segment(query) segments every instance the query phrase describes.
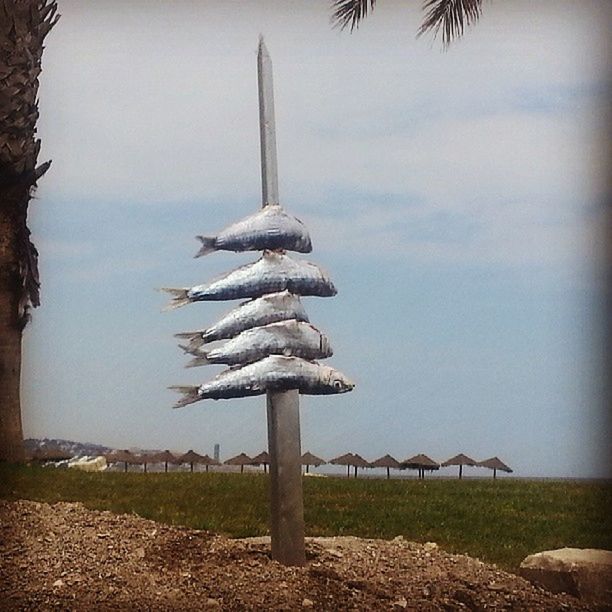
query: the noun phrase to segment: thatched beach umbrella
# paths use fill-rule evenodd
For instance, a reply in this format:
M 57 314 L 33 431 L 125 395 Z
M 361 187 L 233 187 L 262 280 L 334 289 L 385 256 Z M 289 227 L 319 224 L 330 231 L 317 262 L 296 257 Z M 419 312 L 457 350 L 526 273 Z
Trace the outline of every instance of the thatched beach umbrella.
M 463 454 L 459 454 L 442 463 L 441 466 L 445 467 L 453 465 L 459 465 L 459 479 L 463 478 L 462 477 L 462 469 L 464 465 L 472 466 L 476 466 L 477 462 L 469 457 Z
M 355 472 L 354 472 L 356 479 L 357 475 L 357 468 L 371 467 L 371 464 L 358 454 L 351 453 L 347 453 L 330 461 L 331 464 L 342 465 L 347 465 L 347 477 L 350 477 L 350 467 L 354 467 Z
M 118 450 L 120 451 L 115 451 L 105 456 L 107 463 L 124 463 L 124 472 L 128 472 L 128 463 L 133 464 L 138 463 L 138 461 L 134 454 L 127 450 Z
M 352 454 L 353 456 L 351 465 L 354 467 L 354 477 L 357 478 L 357 470 L 360 466 L 360 468 L 367 468 L 372 467 L 370 463 L 358 454 Z
M 181 464 L 186 463 L 190 463 L 190 471 L 193 472 L 194 468 L 194 464 L 202 464 L 206 466 L 206 471 L 208 471 L 208 467 L 213 464 L 217 465 L 220 463 L 206 455 L 202 455 L 190 449 L 188 452 L 181 456 L 177 459 L 177 463 Z
M 317 467 L 326 463 L 326 461 L 320 458 L 309 452 L 307 452 L 302 455 L 301 460 L 301 464 L 306 467 L 306 473 L 309 473 L 309 466 L 312 465 L 315 467 Z
M 347 465 L 347 477 L 350 477 L 350 468 L 352 464 L 351 462 L 354 457 L 352 453 L 347 453 L 331 460 L 329 463 L 335 465 Z
M 204 455 L 205 462 L 202 463 L 205 465 L 206 472 L 208 472 L 210 466 L 219 466 L 220 462 L 217 460 L 211 457 L 207 454 Z
M 141 453 L 141 454 L 134 457 L 134 463 L 142 464 L 144 473 L 147 473 L 147 464 L 155 462 L 154 455 L 149 454 L 145 453 Z
M 387 454 L 374 461 L 370 463 L 371 467 L 377 467 L 386 468 L 387 474 L 387 479 L 391 478 L 390 477 L 390 468 L 396 469 L 400 469 L 400 463 L 394 458 L 388 454 Z
M 33 460 L 43 462 L 57 462 L 71 459 L 73 455 L 55 446 L 50 446 L 38 449 L 33 453 L 32 458 Z
M 255 466 L 264 465 L 264 473 L 268 472 L 267 471 L 267 467 L 270 463 L 270 457 L 268 452 L 264 451 L 253 457 L 251 461 L 251 465 L 257 465 Z
M 418 470 L 418 475 L 419 479 L 424 479 L 424 474 L 426 470 L 431 471 L 440 469 L 440 465 L 426 455 L 424 454 L 419 454 L 407 459 L 401 463 L 401 469 L 414 469 Z
M 229 465 L 239 465 L 241 468 L 241 473 L 243 473 L 245 465 L 252 465 L 252 460 L 249 456 L 244 453 L 240 453 L 240 454 L 225 461 L 224 464 Z
M 501 470 L 510 473 L 514 471 L 497 457 L 497 456 L 490 458 L 479 462 L 476 464 L 480 467 L 485 467 L 493 470 L 493 478 L 496 479 L 496 470 Z
M 168 464 L 171 463 L 177 464 L 177 458 L 168 450 L 164 450 L 164 451 L 154 455 L 151 459 L 152 462 L 160 463 L 164 463 L 164 470 L 167 474 L 168 470 Z

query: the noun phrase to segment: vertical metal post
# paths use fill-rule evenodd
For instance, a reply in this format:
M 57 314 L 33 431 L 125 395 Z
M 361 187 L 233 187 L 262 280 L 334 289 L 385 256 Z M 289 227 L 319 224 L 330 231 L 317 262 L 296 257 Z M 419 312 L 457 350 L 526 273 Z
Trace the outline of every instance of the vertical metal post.
M 277 155 L 276 145 L 272 68 L 271 60 L 262 38 L 260 36 L 258 52 L 258 81 L 260 136 L 262 183 L 262 206 L 279 203 L 278 184 Z
M 267 403 L 268 441 L 270 460 L 270 523 L 272 558 L 285 565 L 301 566 L 305 564 L 305 551 L 299 413 L 299 395 L 297 389 L 284 392 L 267 392 Z M 272 74 L 271 60 L 262 38 L 260 38 L 258 52 L 258 81 L 262 182 L 262 206 L 278 202 L 278 181 Z

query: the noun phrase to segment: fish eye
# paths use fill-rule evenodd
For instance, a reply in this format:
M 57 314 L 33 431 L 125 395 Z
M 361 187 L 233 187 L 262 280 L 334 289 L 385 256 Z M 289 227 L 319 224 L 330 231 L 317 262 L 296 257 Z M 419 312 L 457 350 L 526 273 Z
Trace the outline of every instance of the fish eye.
M 343 387 L 342 382 L 339 380 L 337 379 L 333 381 L 333 387 L 337 390 L 341 390 Z

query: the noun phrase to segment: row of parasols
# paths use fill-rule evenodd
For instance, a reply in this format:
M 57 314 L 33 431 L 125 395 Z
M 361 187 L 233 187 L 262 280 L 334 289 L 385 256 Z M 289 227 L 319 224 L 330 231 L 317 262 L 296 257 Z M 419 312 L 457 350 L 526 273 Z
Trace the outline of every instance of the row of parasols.
M 418 470 L 418 478 L 425 479 L 425 473 L 438 470 L 442 467 L 459 466 L 459 478 L 462 478 L 464 466 L 491 468 L 495 479 L 498 470 L 511 473 L 512 469 L 497 457 L 492 457 L 482 461 L 477 461 L 464 454 L 459 454 L 441 463 L 436 462 L 424 454 L 419 454 L 402 461 L 398 461 L 388 454 L 373 461 L 368 461 L 358 454 L 348 453 L 327 461 L 308 452 L 302 455 L 301 462 L 308 474 L 310 466 L 317 467 L 327 464 L 347 466 L 347 477 L 353 467 L 356 478 L 359 468 L 385 468 L 389 479 L 391 469 L 402 470 Z M 206 455 L 202 455 L 192 450 L 180 456 L 175 456 L 167 450 L 156 454 L 134 454 L 127 450 L 115 452 L 105 456 L 108 463 L 124 463 L 124 471 L 128 470 L 128 464 L 142 465 L 146 473 L 148 464 L 164 463 L 164 471 L 168 471 L 168 464 L 190 464 L 190 470 L 194 471 L 194 465 L 204 465 L 207 472 L 210 466 L 220 466 L 220 462 Z M 265 450 L 254 457 L 250 457 L 243 452 L 223 462 L 224 465 L 240 466 L 242 474 L 245 466 L 263 466 L 265 473 L 270 462 L 269 454 Z

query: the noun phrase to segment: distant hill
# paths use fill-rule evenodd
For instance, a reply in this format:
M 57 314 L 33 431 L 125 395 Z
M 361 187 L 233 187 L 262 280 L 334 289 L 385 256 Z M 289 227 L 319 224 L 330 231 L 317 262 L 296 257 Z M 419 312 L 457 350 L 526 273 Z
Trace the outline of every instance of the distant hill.
M 52 449 L 58 449 L 75 457 L 86 456 L 95 456 L 105 454 L 110 452 L 114 449 L 98 444 L 77 442 L 68 440 L 58 439 L 51 439 L 45 438 L 41 439 L 29 438 L 24 441 L 24 445 L 26 450 L 26 454 L 31 454 L 36 451 Z

